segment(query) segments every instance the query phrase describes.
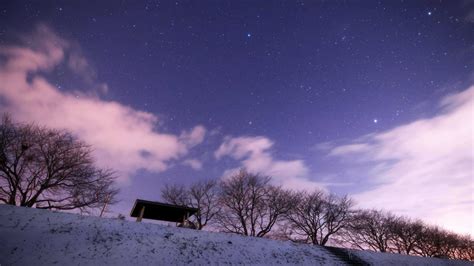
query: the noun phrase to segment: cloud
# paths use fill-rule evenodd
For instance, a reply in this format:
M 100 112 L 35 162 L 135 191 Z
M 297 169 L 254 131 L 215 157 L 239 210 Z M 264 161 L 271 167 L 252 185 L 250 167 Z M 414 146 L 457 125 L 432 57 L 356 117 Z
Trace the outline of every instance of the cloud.
M 183 164 L 188 166 L 195 170 L 201 170 L 202 168 L 202 162 L 196 159 L 188 159 L 183 161 Z
M 370 146 L 366 144 L 361 144 L 357 143 L 355 144 L 351 144 L 337 147 L 331 150 L 330 155 L 344 155 L 344 154 L 360 152 L 367 151 L 370 147 Z
M 206 134 L 206 130 L 204 126 L 199 125 L 195 127 L 189 132 L 184 131 L 180 136 L 180 140 L 184 143 L 188 145 L 189 147 L 193 147 L 203 142 L 204 139 Z
M 287 188 L 296 189 L 308 189 L 323 188 L 321 184 L 307 179 L 308 169 L 302 160 L 280 160 L 274 159 L 270 150 L 274 143 L 266 137 L 258 136 L 254 137 L 246 136 L 244 137 L 226 137 L 224 141 L 215 152 L 215 157 L 218 159 L 228 156 L 236 160 L 239 160 L 241 164 L 240 167 L 244 167 L 249 171 L 271 176 L 273 177 L 274 182 Z M 238 168 L 227 170 L 224 174 L 225 177 L 236 172 Z
M 121 174 L 121 181 L 140 169 L 156 172 L 167 170 L 169 160 L 179 159 L 188 153 L 189 149 L 202 142 L 206 133 L 206 129 L 199 125 L 188 131 L 184 131 L 180 136 L 159 132 L 157 128 L 158 117 L 153 114 L 137 110 L 117 102 L 101 100 L 99 97 L 82 93 L 79 98 L 77 93 L 61 91 L 45 78 L 44 73 L 67 64 L 74 73 L 81 73 L 91 79 L 93 75 L 89 68 L 89 63 L 74 49 L 75 45 L 59 37 L 51 29 L 41 24 L 33 34 L 23 36 L 23 40 L 28 46 L 13 45 L 7 46 L 0 46 L 0 55 L 2 59 L 0 67 L 0 110 L 12 114 L 15 120 L 34 122 L 54 128 L 66 129 L 72 132 L 85 141 L 93 146 L 95 156 L 100 166 L 113 168 Z
M 441 100 L 439 114 L 429 119 L 422 119 L 379 133 L 369 135 L 350 143 L 333 148 L 329 155 L 341 157 L 346 161 L 369 165 L 369 170 L 364 173 L 353 173 L 360 175 L 365 175 L 370 181 L 373 188 L 353 196 L 362 207 L 371 207 L 388 209 L 399 213 L 421 218 L 430 222 L 442 225 L 455 231 L 473 234 L 474 219 L 474 134 L 473 130 L 474 118 L 474 85 L 466 90 L 446 97 Z

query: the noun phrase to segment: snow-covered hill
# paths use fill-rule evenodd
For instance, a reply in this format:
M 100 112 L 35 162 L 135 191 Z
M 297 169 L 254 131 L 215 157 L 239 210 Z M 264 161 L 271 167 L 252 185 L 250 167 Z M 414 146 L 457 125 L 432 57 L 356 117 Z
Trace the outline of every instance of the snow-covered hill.
M 287 242 L 282 242 L 265 239 L 244 237 L 232 234 L 214 233 L 147 223 L 138 223 L 134 222 L 83 216 L 33 209 L 0 205 L 0 265 L 73 265 L 78 264 L 85 265 L 171 265 L 198 264 L 202 265 L 213 264 L 258 264 L 265 265 L 284 264 L 329 265 L 340 264 L 337 260 L 329 255 L 324 249 L 307 245 L 298 245 Z
M 246 237 L 230 234 L 199 231 L 147 223 L 141 223 L 85 216 L 4 205 L 0 205 L 0 265 L 135 265 L 234 264 L 270 265 L 283 264 L 322 265 L 340 265 L 344 263 L 322 247 L 266 239 Z M 464 262 L 419 258 L 411 263 L 409 256 L 392 255 L 405 259 L 387 261 L 389 265 L 428 265 L 465 264 Z M 369 253 L 368 260 L 377 265 L 383 264 L 383 257 Z

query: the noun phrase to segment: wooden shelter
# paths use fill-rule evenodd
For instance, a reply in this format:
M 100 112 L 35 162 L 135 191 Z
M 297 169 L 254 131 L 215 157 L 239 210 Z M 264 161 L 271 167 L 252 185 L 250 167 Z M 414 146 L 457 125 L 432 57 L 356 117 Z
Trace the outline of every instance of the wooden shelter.
M 137 217 L 137 222 L 141 222 L 142 219 L 149 219 L 180 223 L 184 227 L 189 221 L 187 220 L 199 210 L 196 208 L 170 204 L 145 200 L 137 199 L 130 213 L 131 217 Z

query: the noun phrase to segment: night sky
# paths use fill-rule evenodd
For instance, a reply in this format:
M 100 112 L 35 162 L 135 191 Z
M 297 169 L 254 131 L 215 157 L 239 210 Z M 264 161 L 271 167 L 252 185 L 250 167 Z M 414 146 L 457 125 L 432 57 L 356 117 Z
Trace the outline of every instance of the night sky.
M 187 183 L 206 178 L 220 178 L 240 167 L 276 177 L 274 182 L 293 189 L 308 189 L 314 186 L 342 195 L 348 193 L 363 207 L 382 208 L 426 220 L 460 232 L 473 232 L 473 120 L 474 2 L 468 1 L 124 1 L 1 1 L 0 6 L 0 82 L 0 109 L 12 113 L 14 118 L 71 130 L 97 148 L 100 165 L 117 169 L 122 193 L 114 211 L 127 214 L 136 198 L 160 200 L 159 192 L 164 183 Z M 55 94 L 38 93 L 28 99 L 25 93 L 9 93 L 18 89 L 8 81 L 14 70 L 5 70 L 9 60 L 18 59 L 11 51 L 11 47 L 24 47 L 53 58 L 52 48 L 65 53 L 51 64 L 25 70 L 27 83 L 40 76 Z M 170 137 L 158 140 L 165 145 L 148 149 L 146 141 L 157 135 Z M 112 137 L 95 138 L 90 132 L 110 132 Z M 93 113 L 86 119 L 104 119 L 95 126 L 83 117 L 88 112 Z M 127 135 L 128 128 L 143 129 L 139 135 Z M 136 155 L 135 162 L 121 168 L 132 153 Z M 100 106 L 126 110 L 112 114 Z M 133 144 L 138 140 L 133 136 L 144 136 L 140 145 Z M 161 162 L 155 167 L 147 166 L 152 160 Z

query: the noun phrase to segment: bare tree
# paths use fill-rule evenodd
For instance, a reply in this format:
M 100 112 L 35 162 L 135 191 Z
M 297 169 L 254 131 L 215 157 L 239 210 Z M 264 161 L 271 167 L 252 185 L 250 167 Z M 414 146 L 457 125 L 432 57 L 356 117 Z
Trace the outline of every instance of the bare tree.
M 377 210 L 360 210 L 355 212 L 351 219 L 350 224 L 346 227 L 342 236 L 343 240 L 355 247 L 361 249 L 369 249 L 382 252 L 389 252 L 392 238 L 393 238 L 393 234 L 391 230 L 391 227 L 394 216 Z
M 337 233 L 348 224 L 350 216 L 350 209 L 353 203 L 347 196 L 340 198 L 332 194 L 327 194 L 321 191 L 315 191 L 311 193 L 302 192 L 298 194 L 297 203 L 286 216 L 290 227 L 290 237 L 296 238 L 297 241 L 301 241 L 303 236 L 303 241 L 319 245 L 326 245 L 332 236 Z
M 468 236 L 462 236 L 436 226 L 427 225 L 418 220 L 414 221 L 408 218 L 402 217 L 397 217 L 392 222 L 391 230 L 393 234 L 391 241 L 395 247 L 391 249 L 395 252 L 407 254 L 418 255 L 428 257 L 437 257 L 470 260 L 474 260 L 473 245 L 473 240 Z
M 188 189 L 183 185 L 170 185 L 166 184 L 162 189 L 161 192 L 161 196 L 164 200 L 165 202 L 177 205 L 184 206 L 191 206 L 191 200 L 192 202 Z
M 393 251 L 398 253 L 405 254 L 416 254 L 416 247 L 418 243 L 422 240 L 423 229 L 425 225 L 419 220 L 413 221 L 411 219 L 404 217 L 396 217 L 391 221 L 390 228 L 392 235 Z
M 269 233 L 273 227 L 283 215 L 289 211 L 292 206 L 292 193 L 275 186 L 268 184 L 272 178 L 250 173 L 243 169 L 240 172 L 228 178 L 221 183 L 221 194 L 220 199 L 221 211 L 218 216 L 218 225 L 225 231 L 250 236 L 262 237 Z
M 70 210 L 75 209 L 100 208 L 107 202 L 111 203 L 119 190 L 113 188 L 114 178 L 112 171 L 100 169 L 95 166 L 90 147 L 66 131 L 49 129 L 30 124 L 21 124 L 15 123 L 6 115 L 2 120 L 0 127 L 0 201 L 13 205 L 46 209 Z
M 453 258 L 455 257 L 454 253 L 460 244 L 458 243 L 459 238 L 456 234 L 449 232 L 437 226 L 425 226 L 422 232 L 421 240 L 417 245 L 417 251 L 419 255 L 429 257 L 438 257 Z
M 416 253 L 421 256 L 432 257 L 448 258 L 474 261 L 474 242 L 471 236 L 465 236 L 459 235 L 436 226 L 425 226 L 423 229 L 421 239 L 417 244 Z
M 429 257 L 451 258 L 467 260 L 473 260 L 474 258 L 472 237 L 466 236 L 461 236 L 443 229 L 437 226 L 433 226 L 427 225 L 417 219 L 415 221 L 405 217 L 398 217 L 389 213 L 376 210 L 358 210 L 354 215 L 349 226 L 344 231 L 341 235 L 341 242 L 349 243 L 354 247 L 361 249 L 370 249 L 375 251 L 388 252 L 392 252 Z
M 202 230 L 215 216 L 219 212 L 218 199 L 218 188 L 216 180 L 206 180 L 204 181 L 199 181 L 193 184 L 188 188 L 182 185 L 166 185 L 162 190 L 161 196 L 165 201 L 173 204 L 193 207 L 198 209 L 198 211 L 195 215 L 195 221 L 197 229 Z
M 100 208 L 99 217 L 103 217 L 104 214 L 108 212 L 109 212 L 110 204 L 112 203 L 113 199 L 112 194 L 109 194 L 105 196 L 104 201 L 102 204 L 103 206 Z
M 458 236 L 458 244 L 453 252 L 453 257 L 457 259 L 463 260 L 474 261 L 474 241 L 471 236 L 467 235 L 463 235 L 465 236 Z
M 99 202 L 96 207 L 92 208 L 79 208 L 81 214 L 85 214 L 86 215 L 103 217 L 107 214 L 111 212 L 110 209 L 111 205 L 112 205 L 118 202 L 115 198 L 115 193 L 116 192 L 112 191 L 108 195 L 104 195 L 103 200 L 100 204 Z

